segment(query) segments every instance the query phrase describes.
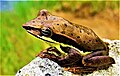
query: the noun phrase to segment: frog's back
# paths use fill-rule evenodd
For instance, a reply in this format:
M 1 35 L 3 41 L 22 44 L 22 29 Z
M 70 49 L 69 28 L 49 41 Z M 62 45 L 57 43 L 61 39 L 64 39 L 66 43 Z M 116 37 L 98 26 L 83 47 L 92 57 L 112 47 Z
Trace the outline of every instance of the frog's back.
M 78 26 L 78 31 L 75 32 L 77 32 L 76 39 L 79 45 L 83 47 L 81 48 L 84 48 L 87 52 L 89 50 L 93 51 L 96 50 L 100 50 L 105 49 L 106 50 L 107 49 L 106 46 L 102 40 L 96 35 L 92 29 L 85 27 L 81 25 L 75 25 L 77 26 L 76 29 Z M 74 30 L 73 33 L 75 33 Z
M 62 35 L 60 36 L 65 36 L 69 38 L 71 38 L 71 40 L 72 40 L 76 43 L 72 44 L 72 45 L 80 49 L 81 50 L 88 51 L 88 50 L 92 51 L 102 49 L 106 49 L 104 42 L 94 33 L 94 31 L 89 28 L 86 27 L 81 25 L 74 24 L 64 19 L 61 19 L 61 20 L 56 23 L 57 22 L 53 23 L 53 27 L 51 28 L 53 28 L 58 31 L 56 33 L 58 32 Z

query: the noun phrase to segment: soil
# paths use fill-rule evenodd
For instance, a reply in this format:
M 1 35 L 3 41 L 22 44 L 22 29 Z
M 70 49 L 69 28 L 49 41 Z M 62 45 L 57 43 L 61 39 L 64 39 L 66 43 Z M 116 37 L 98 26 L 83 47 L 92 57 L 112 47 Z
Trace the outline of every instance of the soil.
M 91 13 L 88 11 L 87 13 L 87 8 L 85 11 L 85 9 L 83 10 L 77 10 L 70 12 L 72 11 L 68 12 L 70 11 L 65 12 L 61 11 L 52 12 L 52 14 L 62 17 L 70 21 L 70 22 L 78 24 L 89 27 L 89 28 L 93 29 L 94 32 L 101 38 L 105 38 L 113 40 L 119 39 L 119 25 L 120 27 L 119 20 L 120 16 L 119 15 L 120 10 L 116 9 L 117 10 L 107 9 L 97 13 Z

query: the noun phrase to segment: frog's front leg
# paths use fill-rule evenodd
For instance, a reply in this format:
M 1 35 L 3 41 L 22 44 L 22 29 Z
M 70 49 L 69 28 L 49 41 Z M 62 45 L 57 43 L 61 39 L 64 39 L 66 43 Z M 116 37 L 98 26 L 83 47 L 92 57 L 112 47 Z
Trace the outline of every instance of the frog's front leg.
M 84 65 L 84 66 L 95 67 L 99 67 L 107 65 L 105 66 L 107 66 L 115 63 L 114 59 L 111 57 L 107 56 L 108 52 L 107 52 L 103 50 L 104 51 L 100 51 L 94 52 L 83 57 L 82 62 Z
M 37 56 L 41 57 L 42 58 L 47 58 L 54 61 L 60 65 L 60 66 L 65 67 L 76 65 L 76 62 L 80 61 L 81 59 L 82 61 L 82 55 L 78 54 L 80 53 L 75 50 L 75 49 L 67 47 L 61 47 L 62 51 L 63 49 L 65 53 L 67 53 L 69 54 L 65 56 L 61 56 L 61 51 L 60 53 L 58 49 L 54 47 L 49 47 L 51 48 L 48 48 L 40 52 Z M 57 55 L 56 56 L 56 54 L 57 54 Z
M 50 47 L 40 52 L 37 56 L 43 58 L 47 58 L 56 62 L 58 62 L 58 60 L 62 57 L 58 56 L 58 55 L 62 54 L 54 47 Z M 57 55 L 54 54 L 57 53 Z

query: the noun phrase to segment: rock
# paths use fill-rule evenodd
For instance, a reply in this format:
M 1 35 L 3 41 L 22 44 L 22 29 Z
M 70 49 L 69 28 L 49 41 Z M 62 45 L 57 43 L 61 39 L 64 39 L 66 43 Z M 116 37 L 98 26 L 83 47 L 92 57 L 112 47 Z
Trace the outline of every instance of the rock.
M 40 58 L 40 57 L 35 58 L 34 60 L 32 60 L 30 63 L 22 68 L 22 69 L 19 70 L 16 75 L 16 76 L 73 76 L 73 75 L 77 76 L 77 75 L 71 73 L 63 70 L 62 67 L 60 67 L 58 64 L 46 58 Z M 113 57 L 115 59 L 115 64 L 112 64 L 112 66 L 109 67 L 107 70 L 98 70 L 98 71 L 94 71 L 93 73 L 90 74 L 81 74 L 82 76 L 120 76 L 120 40 L 107 40 L 107 39 L 103 39 L 105 42 L 108 42 L 110 45 L 109 45 L 110 50 L 109 50 L 109 56 Z M 78 76 L 80 76 L 79 74 Z
M 68 76 L 72 73 L 64 71 L 63 70 L 57 63 L 56 63 L 52 61 L 47 58 L 43 58 L 37 57 L 35 59 L 31 61 L 28 65 L 25 66 L 17 72 L 16 76 L 64 76 L 62 75 L 67 76 Z

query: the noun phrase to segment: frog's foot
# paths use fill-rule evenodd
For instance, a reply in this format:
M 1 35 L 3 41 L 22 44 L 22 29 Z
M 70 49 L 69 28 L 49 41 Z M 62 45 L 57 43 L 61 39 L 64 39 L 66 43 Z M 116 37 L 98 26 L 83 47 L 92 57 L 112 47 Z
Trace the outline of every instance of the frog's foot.
M 50 47 L 40 52 L 37 56 L 41 57 L 42 58 L 47 58 L 56 62 L 58 62 L 58 59 L 60 59 L 60 57 L 55 55 L 56 54 L 53 54 L 55 53 L 56 53 L 56 51 L 59 55 L 59 51 L 54 47 Z M 53 52 L 52 54 L 53 51 L 54 53 Z
M 98 69 L 94 67 L 70 67 L 68 68 L 64 68 L 64 70 L 69 71 L 73 73 L 78 74 L 83 73 L 81 74 L 86 73 L 91 73 L 96 70 Z
M 114 59 L 112 57 L 106 56 L 105 51 L 96 51 L 98 52 L 93 52 L 93 53 L 86 55 L 88 56 L 83 57 L 82 62 L 84 65 L 84 66 L 95 67 L 101 67 L 106 65 L 107 66 L 115 63 Z

